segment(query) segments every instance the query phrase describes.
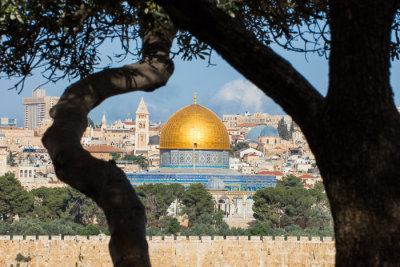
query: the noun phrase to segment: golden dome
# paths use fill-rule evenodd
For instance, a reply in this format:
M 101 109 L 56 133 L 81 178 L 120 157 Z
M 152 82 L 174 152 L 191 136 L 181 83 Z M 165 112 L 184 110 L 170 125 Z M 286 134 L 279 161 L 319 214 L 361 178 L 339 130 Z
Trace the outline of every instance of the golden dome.
M 230 150 L 229 136 L 225 126 L 217 115 L 210 110 L 202 106 L 195 103 L 179 110 L 170 117 L 162 129 L 160 139 L 160 149 L 193 149 L 196 143 L 196 150 Z

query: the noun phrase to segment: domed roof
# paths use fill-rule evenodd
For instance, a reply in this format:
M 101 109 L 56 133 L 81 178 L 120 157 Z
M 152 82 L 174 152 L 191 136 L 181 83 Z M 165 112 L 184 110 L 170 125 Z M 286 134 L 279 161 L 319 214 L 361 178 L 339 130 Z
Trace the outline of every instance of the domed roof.
M 271 126 L 266 126 L 266 128 L 265 126 L 261 132 L 260 136 L 268 136 L 266 137 L 273 136 L 271 137 L 279 136 L 279 134 L 276 128 L 275 128 Z
M 228 190 L 225 187 L 225 183 L 220 179 L 215 177 L 212 177 L 208 182 L 206 186 L 206 189 L 210 191 L 219 191 Z
M 246 136 L 245 139 L 248 140 L 252 139 L 253 140 L 258 140 L 258 137 L 261 136 L 271 136 L 276 137 L 274 136 L 279 136 L 277 129 L 271 126 L 257 126 L 252 129 L 249 132 Z
M 197 104 L 193 104 L 179 110 L 170 117 L 162 129 L 160 139 L 160 149 L 193 149 L 195 143 L 198 150 L 230 150 L 229 136 L 226 128 L 219 117 L 209 109 Z

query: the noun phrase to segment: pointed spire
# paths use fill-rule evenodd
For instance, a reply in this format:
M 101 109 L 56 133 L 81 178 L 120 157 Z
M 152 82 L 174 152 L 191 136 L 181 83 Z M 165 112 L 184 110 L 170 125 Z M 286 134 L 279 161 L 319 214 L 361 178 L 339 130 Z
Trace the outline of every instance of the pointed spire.
M 194 104 L 197 104 L 197 100 L 196 91 L 194 93 Z
M 136 113 L 136 114 L 140 113 L 138 114 L 149 114 L 148 110 L 145 104 L 143 97 L 141 97 L 141 100 L 138 106 Z
M 101 128 L 106 128 L 106 119 L 105 112 L 103 112 L 103 114 L 101 124 Z
M 106 119 L 105 112 L 103 112 L 102 120 L 102 124 L 106 125 L 104 124 L 106 124 Z

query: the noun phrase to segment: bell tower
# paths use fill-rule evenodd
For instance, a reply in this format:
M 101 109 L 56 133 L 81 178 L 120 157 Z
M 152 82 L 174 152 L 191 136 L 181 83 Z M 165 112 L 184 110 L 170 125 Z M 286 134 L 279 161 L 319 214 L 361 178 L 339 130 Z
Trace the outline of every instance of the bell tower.
M 147 154 L 148 149 L 149 137 L 149 113 L 142 97 L 136 112 L 136 116 L 135 123 L 136 121 L 135 140 L 135 154 Z
M 104 111 L 102 118 L 101 124 L 101 128 L 102 130 L 106 129 L 107 126 L 106 121 L 106 116 Z

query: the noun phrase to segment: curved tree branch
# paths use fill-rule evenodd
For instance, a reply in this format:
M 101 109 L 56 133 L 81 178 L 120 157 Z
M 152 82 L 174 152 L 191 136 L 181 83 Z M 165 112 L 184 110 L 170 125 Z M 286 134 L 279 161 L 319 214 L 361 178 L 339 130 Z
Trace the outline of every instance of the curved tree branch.
M 177 27 L 189 31 L 202 41 L 206 42 L 237 70 L 280 105 L 303 129 L 314 126 L 318 117 L 319 111 L 323 103 L 323 98 L 318 91 L 285 60 L 268 47 L 259 42 L 239 21 L 233 18 L 217 7 L 211 1 L 205 0 L 195 0 L 191 1 L 181 0 L 156 0 L 169 14 Z
M 58 178 L 92 198 L 104 211 L 107 218 L 111 234 L 111 240 L 109 246 L 112 259 L 115 266 L 150 266 L 147 243 L 145 237 L 145 210 L 123 171 L 118 168 L 113 161 L 107 162 L 93 158 L 87 151 L 82 148 L 80 141 L 87 124 L 87 116 L 90 110 L 110 96 L 138 90 L 149 91 L 155 90 L 166 83 L 173 72 L 174 66 L 169 57 L 170 50 L 176 31 L 171 25 L 162 25 L 158 24 L 143 34 L 143 58 L 140 62 L 120 68 L 104 70 L 78 82 L 67 88 L 57 105 L 50 112 L 54 120 L 53 124 L 46 132 L 42 140 L 54 164 Z

